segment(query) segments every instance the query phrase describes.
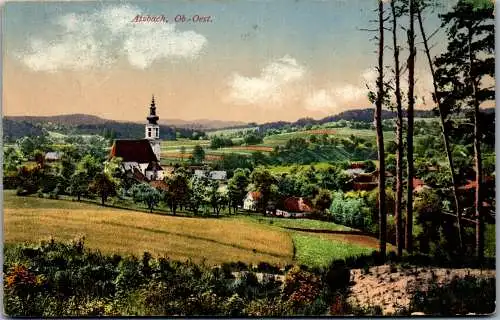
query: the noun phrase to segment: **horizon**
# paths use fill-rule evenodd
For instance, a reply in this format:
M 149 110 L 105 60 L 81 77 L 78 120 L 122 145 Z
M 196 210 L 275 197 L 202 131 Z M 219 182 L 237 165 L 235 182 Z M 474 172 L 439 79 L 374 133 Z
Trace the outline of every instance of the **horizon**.
M 357 110 L 362 111 L 373 109 L 369 107 L 362 107 L 349 109 L 330 114 L 317 118 L 308 117 L 308 116 L 288 121 L 281 120 L 260 122 L 236 120 L 206 119 L 208 118 L 189 119 L 171 118 L 159 118 L 159 124 L 167 126 L 170 125 L 165 121 L 175 121 L 184 122 L 187 124 L 199 124 L 204 121 L 209 122 L 224 122 L 231 123 L 229 122 L 239 123 L 247 125 L 255 122 L 258 125 L 262 125 L 268 123 L 282 121 L 292 123 L 296 122 L 302 119 L 312 119 L 316 121 L 320 121 L 326 118 L 331 117 L 339 116 L 341 113 L 355 111 Z M 90 116 L 95 117 L 101 120 L 125 123 L 137 123 L 139 124 L 147 122 L 145 121 L 120 120 L 109 118 L 105 118 L 101 116 L 97 115 L 82 113 L 69 113 L 67 114 L 41 115 L 4 115 L 3 118 L 49 118 L 53 117 L 76 116 Z M 415 108 L 414 112 L 432 111 L 432 109 Z M 495 109 L 495 107 L 483 107 L 480 109 Z M 382 111 L 395 113 L 395 111 L 384 109 Z
M 198 119 L 253 122 L 290 121 L 306 117 L 319 118 L 362 106 L 369 106 L 366 85 L 374 83 L 375 44 L 369 41 L 371 34 L 359 30 L 370 26 L 369 20 L 375 17 L 369 4 L 361 0 L 351 1 L 333 0 L 320 2 L 246 1 L 229 5 L 215 1 L 191 2 L 81 2 L 8 2 L 4 8 L 4 82 L 3 111 L 5 116 L 49 116 L 63 114 L 83 113 L 120 121 L 141 121 L 147 110 L 152 93 L 157 97 L 158 113 L 163 118 L 190 121 Z M 421 109 L 429 108 L 431 84 L 423 58 L 417 61 L 417 97 Z M 172 20 L 179 15 L 212 17 L 210 21 L 192 23 L 143 23 L 131 22 L 136 15 L 163 15 Z M 442 29 L 433 39 L 437 44 L 433 52 L 438 55 L 443 49 L 445 36 Z M 439 26 L 437 14 L 426 16 L 427 29 L 434 30 Z M 454 2 L 443 1 L 440 13 L 449 10 Z M 402 58 L 408 53 L 402 49 Z M 388 55 L 386 64 L 392 63 Z

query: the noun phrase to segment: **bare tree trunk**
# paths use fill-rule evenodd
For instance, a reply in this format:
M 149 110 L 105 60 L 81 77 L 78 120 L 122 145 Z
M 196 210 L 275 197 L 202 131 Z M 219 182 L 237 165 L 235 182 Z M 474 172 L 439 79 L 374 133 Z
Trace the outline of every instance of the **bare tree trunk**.
M 384 91 L 383 72 L 384 31 L 383 5 L 383 1 L 379 0 L 379 37 L 378 60 L 378 78 L 377 82 L 378 90 L 376 102 L 375 120 L 377 139 L 379 167 L 379 177 L 378 181 L 379 197 L 379 249 L 382 257 L 385 261 L 386 251 L 387 223 L 385 193 L 385 158 L 383 134 L 381 116 Z
M 402 209 L 403 187 L 402 178 L 403 180 L 403 155 L 404 151 L 403 136 L 403 124 L 402 101 L 400 83 L 400 72 L 399 49 L 397 38 L 397 16 L 395 4 L 395 1 L 390 1 L 393 19 L 392 24 L 392 31 L 394 52 L 395 84 L 396 108 L 397 113 L 396 128 L 396 143 L 397 147 L 396 154 L 396 194 L 395 209 L 396 231 L 396 243 L 398 256 L 402 256 L 404 244 L 404 238 Z
M 421 11 L 421 9 L 417 7 L 417 16 L 420 30 L 424 45 L 425 50 L 433 81 L 434 97 L 439 113 L 441 127 L 441 131 L 448 163 L 453 186 L 453 193 L 455 204 L 460 250 L 461 252 L 463 249 L 463 240 L 462 236 L 463 232 L 463 228 L 461 224 L 461 211 L 459 202 L 457 189 L 458 185 L 455 173 L 455 169 L 449 139 L 449 133 L 445 124 L 445 117 L 443 107 L 440 100 L 438 88 L 436 80 L 434 67 L 430 53 L 430 50 L 428 44 L 428 40 L 424 29 Z
M 415 40 L 414 23 L 415 0 L 409 0 L 409 4 L 410 26 L 408 34 L 408 41 L 410 53 L 408 60 L 409 80 L 408 103 L 407 115 L 408 119 L 407 140 L 407 204 L 406 227 L 406 248 L 409 254 L 413 252 L 413 185 L 414 170 L 413 157 L 413 144 L 414 122 L 414 106 L 415 102 L 414 93 L 414 83 L 415 55 L 416 53 L 414 41 Z
M 479 262 L 482 262 L 484 255 L 484 221 L 482 211 L 482 162 L 480 138 L 481 136 L 479 120 L 480 113 L 478 96 L 477 95 L 478 87 L 474 75 L 474 60 L 471 47 L 472 43 L 472 27 L 468 27 L 468 34 L 469 64 L 469 80 L 472 90 L 474 109 L 474 147 L 475 155 L 476 177 L 475 204 L 476 226 L 476 254 Z

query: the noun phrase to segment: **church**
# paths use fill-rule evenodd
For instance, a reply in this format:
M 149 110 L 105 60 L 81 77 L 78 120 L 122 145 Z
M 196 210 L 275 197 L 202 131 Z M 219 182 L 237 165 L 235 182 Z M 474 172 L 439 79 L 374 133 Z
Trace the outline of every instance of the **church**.
M 160 127 L 158 124 L 159 117 L 156 113 L 156 108 L 154 95 L 151 102 L 150 110 L 145 127 L 145 138 L 136 140 L 126 139 L 119 139 L 115 140 L 110 152 L 110 158 L 118 157 L 122 159 L 122 167 L 125 172 L 137 180 L 146 182 L 149 181 L 163 180 L 165 174 L 163 169 L 160 164 L 161 155 L 160 140 Z

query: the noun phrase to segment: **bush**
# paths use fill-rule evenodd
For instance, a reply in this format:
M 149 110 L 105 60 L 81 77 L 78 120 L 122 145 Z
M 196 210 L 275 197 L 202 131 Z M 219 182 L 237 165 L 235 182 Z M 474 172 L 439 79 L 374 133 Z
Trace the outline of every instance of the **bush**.
M 172 261 L 165 258 L 155 259 L 147 252 L 139 259 L 135 257 L 107 256 L 85 249 L 83 239 L 77 239 L 67 244 L 56 242 L 51 239 L 36 245 L 6 245 L 4 267 L 4 292 L 5 312 L 12 316 L 60 317 L 67 316 L 79 317 L 90 316 L 170 316 L 174 315 L 189 316 L 198 315 L 217 316 L 264 316 L 315 315 L 324 314 L 330 304 L 332 288 L 343 286 L 344 281 L 329 274 L 327 278 L 335 285 L 324 286 L 325 278 L 322 270 L 292 267 L 287 275 L 284 288 L 273 274 L 265 274 L 260 282 L 254 272 L 242 270 L 235 278 L 231 273 L 231 268 L 248 269 L 243 263 L 226 264 L 214 268 L 191 262 Z M 279 269 L 263 262 L 256 267 L 263 271 L 273 272 Z
M 373 223 L 370 213 L 367 208 L 367 204 L 363 198 L 357 198 L 345 197 L 343 193 L 339 192 L 333 192 L 332 201 L 330 208 L 330 212 L 332 219 L 335 223 L 341 224 L 347 226 L 364 230 L 368 229 Z
M 495 278 L 490 278 L 484 279 L 467 276 L 463 279 L 457 278 L 453 279 L 450 283 L 443 285 L 433 283 L 427 292 L 417 292 L 413 297 L 410 304 L 410 312 L 418 311 L 431 315 L 450 316 L 459 315 L 464 315 L 468 313 L 485 314 L 490 314 L 495 312 Z
M 245 315 L 253 317 L 284 317 L 293 315 L 293 314 L 290 302 L 282 300 L 278 298 L 275 298 L 270 300 L 266 299 L 253 300 L 245 307 L 244 311 Z

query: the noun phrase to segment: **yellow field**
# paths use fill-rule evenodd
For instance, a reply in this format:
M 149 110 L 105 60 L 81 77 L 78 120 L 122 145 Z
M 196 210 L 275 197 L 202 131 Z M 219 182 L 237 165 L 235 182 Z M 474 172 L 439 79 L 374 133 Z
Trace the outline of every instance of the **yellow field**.
M 293 244 L 288 234 L 278 229 L 262 226 L 249 222 L 230 219 L 211 219 L 165 216 L 131 211 L 99 207 L 95 205 L 78 203 L 62 200 L 54 200 L 18 197 L 5 191 L 4 226 L 4 238 L 7 243 L 30 241 L 35 242 L 52 236 L 57 240 L 70 240 L 84 235 L 86 246 L 108 253 L 130 254 L 141 255 L 145 250 L 157 256 L 165 255 L 173 259 L 184 260 L 190 258 L 198 262 L 204 259 L 211 265 L 230 261 L 257 262 L 264 261 L 284 265 L 292 262 Z M 32 208 L 31 203 L 37 203 L 37 208 Z

